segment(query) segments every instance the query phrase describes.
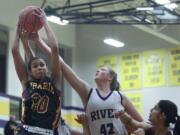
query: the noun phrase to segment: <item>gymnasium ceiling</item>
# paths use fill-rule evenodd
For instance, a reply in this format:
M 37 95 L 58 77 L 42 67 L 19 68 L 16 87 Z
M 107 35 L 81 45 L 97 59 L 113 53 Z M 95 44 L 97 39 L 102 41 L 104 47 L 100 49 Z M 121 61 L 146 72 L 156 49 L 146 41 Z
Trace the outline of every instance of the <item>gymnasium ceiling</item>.
M 180 24 L 180 0 L 170 0 L 172 4 L 173 3 L 174 3 L 179 6 L 173 10 L 171 10 L 163 5 L 158 4 L 155 0 L 46 0 L 42 1 L 42 6 L 45 10 L 47 15 L 55 15 L 63 19 L 70 21 L 71 24 Z M 137 10 L 137 8 L 139 8 L 142 10 Z M 143 11 L 142 8 L 146 8 Z
M 92 30 L 92 25 L 97 24 L 109 24 L 128 25 L 130 24 L 134 29 L 139 30 L 155 37 L 168 43 L 179 46 L 180 44 L 179 38 L 180 10 L 180 0 L 170 0 L 171 3 L 175 3 L 178 7 L 173 10 L 171 10 L 162 5 L 158 4 L 155 0 L 42 0 L 42 5 L 41 5 L 44 9 L 47 15 L 54 15 L 59 17 L 62 19 L 68 20 L 71 24 L 82 24 L 77 27 L 87 31 L 87 24 L 93 24 L 89 25 Z M 99 37 L 99 35 L 95 34 L 90 42 L 92 43 L 91 48 L 96 48 L 97 47 L 93 40 L 95 37 Z M 153 8 L 153 10 L 146 10 L 138 11 L 137 8 L 145 8 Z M 113 31 L 121 31 L 120 27 L 116 27 Z M 155 48 L 159 46 L 156 45 L 150 45 Z M 100 31 L 97 26 L 95 31 Z M 107 33 L 107 31 L 103 30 L 105 31 L 101 33 Z M 83 39 L 84 34 L 81 34 Z M 141 47 L 133 47 L 136 48 L 143 48 Z M 89 38 L 85 40 L 87 41 L 89 39 Z M 165 1 L 167 0 L 162 0 Z M 141 43 L 136 43 L 139 44 Z
M 80 18 L 87 21 L 84 22 L 79 20 L 71 19 L 73 24 L 81 24 L 79 25 L 75 25 L 76 29 L 76 36 L 80 36 L 83 47 L 93 52 L 98 52 L 105 49 L 104 43 L 102 41 L 106 36 L 111 35 L 117 37 L 117 39 L 121 40 L 126 43 L 126 47 L 119 49 L 125 52 L 133 49 L 135 50 L 144 49 L 162 48 L 163 44 L 165 46 L 173 47 L 180 46 L 180 41 L 179 37 L 180 33 L 180 19 L 170 19 L 167 23 L 167 19 L 162 21 L 156 21 L 153 25 L 149 25 L 149 23 L 143 21 L 139 21 L 133 22 L 133 17 L 130 15 L 126 16 L 118 16 L 118 18 L 132 19 L 132 22 L 128 21 L 129 22 L 123 21 L 117 21 L 110 17 L 105 19 L 100 22 L 95 22 L 95 20 L 86 19 Z M 13 4 L 9 4 L 12 0 L 1 0 L 0 9 L 0 23 L 5 25 L 13 31 L 16 22 L 19 11 L 25 7 L 25 6 L 32 5 L 42 6 L 49 15 L 54 15 L 54 12 L 46 11 L 50 9 L 55 10 L 55 14 L 64 13 L 69 10 L 64 11 L 60 10 L 56 11 L 60 7 L 64 7 L 68 1 L 66 0 L 18 0 Z M 108 12 L 115 9 L 118 10 L 119 7 L 121 9 L 129 7 L 126 4 L 135 3 L 130 5 L 137 5 L 141 3 L 147 3 L 143 0 L 126 0 L 125 2 L 113 4 L 112 3 L 106 7 L 100 7 L 95 11 L 102 12 Z M 97 2 L 97 0 L 70 0 L 71 8 L 73 4 L 77 4 L 91 2 Z M 154 44 L 146 45 L 147 42 L 152 42 L 148 39 L 152 39 L 157 42 Z M 180 6 L 174 10 L 175 14 L 180 14 Z M 60 29 L 69 28 L 67 24 L 67 26 L 60 26 Z M 95 25 L 97 24 L 109 24 L 107 25 Z M 57 27 L 54 27 L 58 29 L 58 25 L 53 25 Z M 110 52 L 108 47 L 106 52 Z M 63 16 L 63 19 L 68 19 Z M 140 37 L 136 40 L 135 37 Z M 89 10 L 87 8 L 84 12 Z M 110 25 L 112 24 L 119 24 L 117 25 Z M 141 35 L 145 36 L 147 37 L 141 37 Z M 113 0 L 107 0 L 111 2 Z M 125 25 L 127 24 L 133 24 L 131 25 Z M 80 39 L 76 40 L 80 42 Z M 95 17 L 91 16 L 92 19 Z M 143 39 L 143 43 L 141 39 Z M 118 49 L 114 49 L 118 51 Z M 179 2 L 176 3 L 179 4 Z M 100 48 L 97 47 L 102 47 Z

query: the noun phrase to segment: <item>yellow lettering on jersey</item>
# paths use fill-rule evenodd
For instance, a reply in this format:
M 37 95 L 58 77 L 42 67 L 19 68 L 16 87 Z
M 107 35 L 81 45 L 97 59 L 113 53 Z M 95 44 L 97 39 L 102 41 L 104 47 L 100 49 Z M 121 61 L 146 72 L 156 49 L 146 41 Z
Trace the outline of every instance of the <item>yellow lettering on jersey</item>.
M 38 84 L 37 89 L 42 89 L 42 84 Z
M 54 93 L 53 89 L 54 91 L 54 89 L 50 82 L 45 82 L 41 83 L 31 82 L 30 85 L 33 91 L 34 89 L 45 90 L 51 92 L 53 95 Z
M 43 87 L 43 89 L 48 89 L 49 85 L 47 82 L 44 82 Z

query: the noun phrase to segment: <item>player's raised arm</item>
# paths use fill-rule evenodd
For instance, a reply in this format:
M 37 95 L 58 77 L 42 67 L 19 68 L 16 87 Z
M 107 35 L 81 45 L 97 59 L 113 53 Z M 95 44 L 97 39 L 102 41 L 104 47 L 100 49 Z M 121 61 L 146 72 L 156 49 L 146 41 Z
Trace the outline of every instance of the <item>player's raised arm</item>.
M 44 26 L 48 40 L 48 44 L 50 47 L 52 51 L 51 55 L 52 71 L 52 78 L 55 82 L 56 87 L 59 87 L 60 90 L 60 86 L 59 84 L 61 81 L 61 67 L 59 63 L 59 50 L 57 41 L 53 31 L 52 30 L 49 25 L 47 21 L 46 21 L 44 25 Z
M 19 34 L 20 30 L 19 32 L 18 28 L 17 26 L 15 33 L 14 40 L 12 46 L 12 53 L 15 66 L 16 71 L 19 79 L 24 89 L 24 85 L 27 80 L 27 72 L 25 64 L 21 55 L 20 56 L 19 47 L 19 43 L 20 39 Z

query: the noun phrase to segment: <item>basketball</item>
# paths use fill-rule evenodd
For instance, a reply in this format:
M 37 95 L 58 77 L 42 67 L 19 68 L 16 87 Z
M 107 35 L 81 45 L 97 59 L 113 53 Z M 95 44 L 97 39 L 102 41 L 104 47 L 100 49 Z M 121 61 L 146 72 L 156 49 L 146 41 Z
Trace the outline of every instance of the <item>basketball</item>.
M 24 8 L 20 13 L 19 17 L 19 21 L 18 23 L 20 27 L 21 31 L 24 36 L 28 36 L 29 34 L 38 32 L 42 27 L 44 25 L 44 21 L 45 15 L 44 11 L 40 8 L 36 6 L 28 6 Z

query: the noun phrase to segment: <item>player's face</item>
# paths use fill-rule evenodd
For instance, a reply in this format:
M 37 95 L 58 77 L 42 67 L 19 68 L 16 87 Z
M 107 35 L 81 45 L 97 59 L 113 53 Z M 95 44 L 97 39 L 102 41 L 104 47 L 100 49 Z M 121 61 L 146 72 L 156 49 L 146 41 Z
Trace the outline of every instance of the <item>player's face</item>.
M 159 105 L 156 105 L 151 109 L 149 119 L 153 126 L 154 125 L 155 125 L 160 122 L 161 116 L 161 112 L 159 107 L 157 106 Z
M 109 69 L 106 67 L 102 67 L 100 68 L 96 71 L 94 79 L 97 80 L 110 80 L 111 78 L 111 74 L 110 76 Z
M 38 59 L 34 60 L 31 64 L 31 74 L 34 78 L 39 79 L 43 78 L 47 73 L 47 67 L 45 61 L 42 59 Z

